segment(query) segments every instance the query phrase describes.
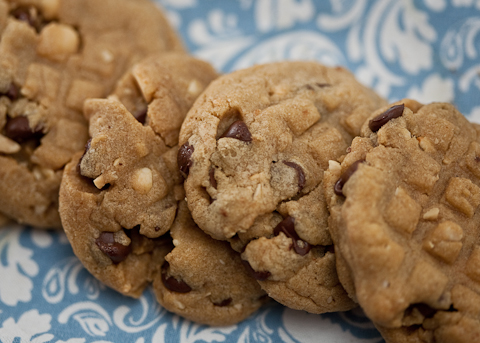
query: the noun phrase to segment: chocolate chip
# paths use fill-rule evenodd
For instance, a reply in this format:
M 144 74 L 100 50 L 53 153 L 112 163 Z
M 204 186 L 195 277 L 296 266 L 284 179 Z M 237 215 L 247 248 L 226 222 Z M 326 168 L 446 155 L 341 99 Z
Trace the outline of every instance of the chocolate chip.
M 192 162 L 191 157 L 194 151 L 194 147 L 192 146 L 187 142 L 180 147 L 178 151 L 177 157 L 177 161 L 180 171 L 180 172 L 184 178 L 187 178 L 189 171 L 190 168 L 193 164 L 193 160 Z
M 211 184 L 213 188 L 217 189 L 217 184 L 214 174 L 215 169 L 213 168 L 211 168 L 209 172 L 210 184 Z
M 19 89 L 15 84 L 11 83 L 8 90 L 4 93 L 0 93 L 0 96 L 4 96 L 8 97 L 11 101 L 14 101 L 18 99 L 19 95 Z
M 250 132 L 247 126 L 243 121 L 239 120 L 231 124 L 227 130 L 222 134 L 220 138 L 233 138 L 246 142 L 250 142 L 252 141 L 252 137 Z
M 191 292 L 192 288 L 182 280 L 178 280 L 172 276 L 167 276 L 168 271 L 169 267 L 169 263 L 168 262 L 164 262 L 161 269 L 161 278 L 163 283 L 166 288 L 173 292 L 182 293 L 186 293 Z
M 353 174 L 358 168 L 359 164 L 363 163 L 366 160 L 362 159 L 355 162 L 346 169 L 344 173 L 343 173 L 335 184 L 334 187 L 334 193 L 340 196 L 344 196 L 343 192 L 343 188 L 345 184 Z
M 303 169 L 297 164 L 293 162 L 285 161 L 283 161 L 284 164 L 296 170 L 298 175 L 298 183 L 299 191 L 301 191 L 305 185 L 305 175 Z
M 377 132 L 382 126 L 392 119 L 400 117 L 403 113 L 404 109 L 404 104 L 400 104 L 402 105 L 397 105 L 390 108 L 386 111 L 369 121 L 369 127 L 373 132 Z
M 223 307 L 230 305 L 232 301 L 232 298 L 228 298 L 223 300 L 222 301 L 217 303 L 212 303 L 216 306 Z
M 102 252 L 106 254 L 111 259 L 114 264 L 117 264 L 125 260 L 131 251 L 131 245 L 126 246 L 114 241 L 114 233 L 110 232 L 102 232 L 95 242 Z
M 133 115 L 137 120 L 138 121 L 142 124 L 146 123 L 145 122 L 148 110 L 148 108 L 146 108 L 142 110 L 139 110 L 133 114 Z
M 278 235 L 282 231 L 287 237 L 292 239 L 293 243 L 293 247 L 296 253 L 302 256 L 306 255 L 310 250 L 311 246 L 308 242 L 301 240 L 295 230 L 295 220 L 292 216 L 288 216 L 274 228 L 274 235 Z
M 39 139 L 43 135 L 40 128 L 38 127 L 34 129 L 30 127 L 28 118 L 25 116 L 19 116 L 12 118 L 10 118 L 5 126 L 5 136 L 6 136 L 19 143 L 22 143 L 31 139 Z
M 242 263 L 246 269 L 249 274 L 255 279 L 260 281 L 264 281 L 272 274 L 268 271 L 256 271 L 253 269 L 248 261 L 242 260 Z

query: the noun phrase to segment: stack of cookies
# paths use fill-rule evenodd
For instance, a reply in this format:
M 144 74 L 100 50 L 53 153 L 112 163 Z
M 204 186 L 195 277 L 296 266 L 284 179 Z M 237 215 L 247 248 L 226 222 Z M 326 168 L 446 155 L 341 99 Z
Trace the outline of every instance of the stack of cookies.
M 76 255 L 95 277 L 122 294 L 137 297 L 152 283 L 158 302 L 168 310 L 197 322 L 212 325 L 230 325 L 247 318 L 270 298 L 291 308 L 316 313 L 344 311 L 360 305 L 388 342 L 480 342 L 480 252 L 478 232 L 480 196 L 480 129 L 448 103 L 421 104 L 408 98 L 390 105 L 342 67 L 330 68 L 314 62 L 280 62 L 261 65 L 220 76 L 209 64 L 189 56 L 159 10 L 147 0 L 73 0 L 43 1 L 0 0 L 0 213 L 19 222 L 46 228 L 63 227 Z

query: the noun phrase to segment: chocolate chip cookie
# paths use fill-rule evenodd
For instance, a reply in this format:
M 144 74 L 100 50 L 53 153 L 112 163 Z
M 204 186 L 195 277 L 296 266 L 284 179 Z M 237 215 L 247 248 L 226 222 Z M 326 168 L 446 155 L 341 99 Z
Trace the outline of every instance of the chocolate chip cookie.
M 64 229 L 76 255 L 93 275 L 111 287 L 127 295 L 139 296 L 144 288 L 153 278 L 157 265 L 162 265 L 163 257 L 170 249 L 165 249 L 166 241 L 163 237 L 171 227 L 176 215 L 178 201 L 185 198 L 182 181 L 176 164 L 178 133 L 181 123 L 191 105 L 201 92 L 217 75 L 213 68 L 207 63 L 181 53 L 164 53 L 150 58 L 136 65 L 120 81 L 113 95 L 106 99 L 90 99 L 85 102 L 85 114 L 89 119 L 91 140 L 87 143 L 84 153 L 78 153 L 66 167 L 60 190 L 60 214 Z
M 331 213 L 329 226 L 335 245 L 339 277 L 347 292 L 356 299 L 389 342 L 475 342 L 480 340 L 480 251 L 478 231 L 480 220 L 480 136 L 476 128 L 449 103 L 434 103 L 423 106 L 414 101 L 407 99 L 378 110 L 363 126 L 360 137 L 354 138 L 348 153 L 341 162 L 331 161 L 325 176 L 325 194 Z
M 20 222 L 41 227 L 61 227 L 58 211 L 58 193 L 64 165 L 69 161 L 74 153 L 82 149 L 88 138 L 87 123 L 82 114 L 83 103 L 86 98 L 103 97 L 110 93 L 118 79 L 136 62 L 150 54 L 173 50 L 183 51 L 181 43 L 159 9 L 149 0 L 68 0 L 40 1 L 0 0 L 0 195 L 0 212 Z
M 213 325 L 232 325 L 246 318 L 259 308 L 268 299 L 258 284 L 243 267 L 240 255 L 233 250 L 227 242 L 215 240 L 198 228 L 191 218 L 186 202 L 182 201 L 179 206 L 178 215 L 170 231 L 174 246 L 173 250 L 165 257 L 166 261 L 157 272 L 153 285 L 159 303 L 168 310 L 198 323 Z
M 333 248 L 327 225 L 328 215 L 322 185 L 323 171 L 328 168 L 328 161 L 344 154 L 352 139 L 360 130 L 362 124 L 372 111 L 384 104 L 384 100 L 369 89 L 358 83 L 350 72 L 342 68 L 329 68 L 314 62 L 281 62 L 252 67 L 223 76 L 213 82 L 190 110 L 181 130 L 178 163 L 185 180 L 186 196 L 193 218 L 200 228 L 217 239 L 230 241 L 235 250 L 242 252 L 242 257 L 253 274 L 271 297 L 290 307 L 316 313 L 348 309 L 353 305 L 336 277 Z

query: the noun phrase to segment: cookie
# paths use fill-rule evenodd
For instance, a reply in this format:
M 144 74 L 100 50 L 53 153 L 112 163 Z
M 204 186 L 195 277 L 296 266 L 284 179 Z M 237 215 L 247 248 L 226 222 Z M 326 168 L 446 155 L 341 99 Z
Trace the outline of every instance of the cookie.
M 136 65 L 120 81 L 113 95 L 106 99 L 90 99 L 85 102 L 85 115 L 89 118 L 91 138 L 84 151 L 75 155 L 70 163 L 66 166 L 60 190 L 60 214 L 64 229 L 76 255 L 91 273 L 109 286 L 126 295 L 139 296 L 147 284 L 152 281 L 157 264 L 161 266 L 166 252 L 164 236 L 170 228 L 175 218 L 178 201 L 184 198 L 182 182 L 176 162 L 178 129 L 189 108 L 200 93 L 217 74 L 209 64 L 181 53 L 165 53 L 148 58 Z
M 480 196 L 480 136 L 476 126 L 472 124 L 449 103 L 434 103 L 423 106 L 414 101 L 407 99 L 376 111 L 363 127 L 360 136 L 354 139 L 348 153 L 340 163 L 332 161 L 325 175 L 325 192 L 331 214 L 329 226 L 335 245 L 339 277 L 346 290 L 361 306 L 389 342 L 475 342 L 480 340 L 480 279 L 479 272 L 480 250 L 478 233 Z
M 215 240 L 200 230 L 192 220 L 186 204 L 183 200 L 179 206 L 178 215 L 170 231 L 174 246 L 173 250 L 165 257 L 166 261 L 157 272 L 153 285 L 155 293 L 160 304 L 168 310 L 197 323 L 219 326 L 235 324 L 248 317 L 260 307 L 265 302 L 267 298 L 255 279 L 251 277 L 242 265 L 242 261 L 239 254 L 232 250 L 227 242 Z
M 348 309 L 353 305 L 336 278 L 333 248 L 327 225 L 328 214 L 322 187 L 323 171 L 328 168 L 328 161 L 344 154 L 354 135 L 358 133 L 362 124 L 372 111 L 384 104 L 384 100 L 355 80 L 351 73 L 342 68 L 329 68 L 314 62 L 282 62 L 257 66 L 225 75 L 214 81 L 196 102 L 189 112 L 181 130 L 178 163 L 185 180 L 185 188 L 188 204 L 194 220 L 202 230 L 217 239 L 230 241 L 235 250 L 240 251 L 257 279 L 270 296 L 289 307 L 316 313 Z
M 111 93 L 117 80 L 135 63 L 149 54 L 172 50 L 183 51 L 181 43 L 161 12 L 153 3 L 147 0 L 59 0 L 53 1 L 31 0 L 0 0 L 0 195 L 0 212 L 20 222 L 46 228 L 61 227 L 58 211 L 58 194 L 63 168 L 75 152 L 82 150 L 88 138 L 87 122 L 82 114 L 83 103 L 86 98 L 104 97 Z

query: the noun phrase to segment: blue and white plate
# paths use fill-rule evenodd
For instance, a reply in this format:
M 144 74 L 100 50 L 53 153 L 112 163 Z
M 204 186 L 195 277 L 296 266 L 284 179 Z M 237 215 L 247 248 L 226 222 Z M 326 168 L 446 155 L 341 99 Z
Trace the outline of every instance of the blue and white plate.
M 465 116 L 480 123 L 480 0 L 196 0 L 156 0 L 163 6 L 172 22 L 179 31 L 191 53 L 210 62 L 223 73 L 260 63 L 282 60 L 315 60 L 328 65 L 342 65 L 353 71 L 359 80 L 392 101 L 408 96 L 422 102 L 445 101 L 454 103 Z M 348 312 L 318 315 L 288 309 L 272 302 L 247 320 L 234 326 L 216 328 L 198 325 L 171 314 L 158 305 L 151 290 L 147 289 L 139 300 L 122 296 L 102 285 L 88 273 L 74 255 L 63 233 L 34 230 L 30 227 L 12 226 L 0 230 L 0 343 L 45 343 L 105 343 L 216 342 L 261 343 L 276 342 L 381 343 L 384 339 L 359 309 Z

